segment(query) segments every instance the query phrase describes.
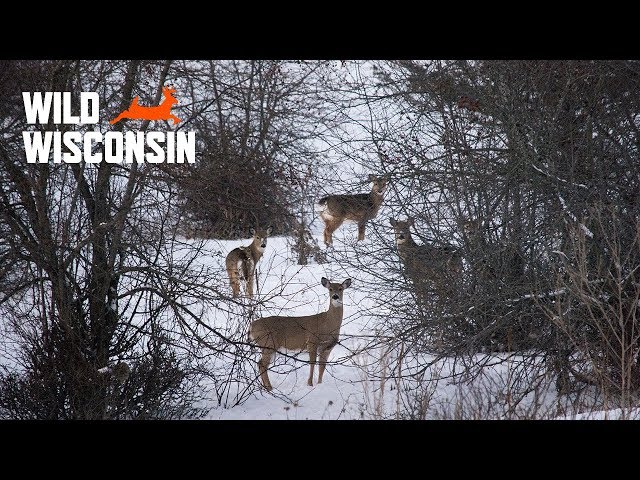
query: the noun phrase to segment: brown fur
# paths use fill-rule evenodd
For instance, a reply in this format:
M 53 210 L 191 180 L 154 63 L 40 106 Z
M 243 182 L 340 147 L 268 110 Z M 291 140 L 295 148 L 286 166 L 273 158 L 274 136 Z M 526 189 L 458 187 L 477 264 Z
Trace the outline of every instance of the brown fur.
M 252 322 L 250 327 L 249 336 L 262 350 L 262 355 L 258 365 L 261 379 L 266 390 L 270 391 L 272 387 L 267 371 L 275 351 L 282 348 L 290 350 L 308 351 L 310 356 L 310 373 L 307 384 L 312 387 L 313 381 L 314 368 L 318 352 L 320 357 L 318 383 L 322 383 L 323 375 L 328 357 L 334 346 L 338 343 L 343 314 L 343 291 L 351 285 L 351 278 L 341 283 L 331 283 L 323 277 L 321 283 L 330 292 L 330 302 L 328 310 L 314 315 L 285 317 L 281 316 L 273 316 L 261 318 Z
M 388 176 L 378 177 L 374 175 L 369 175 L 369 179 L 373 184 L 371 192 L 367 194 L 341 195 L 331 195 L 321 198 L 318 203 L 322 210 L 320 217 L 325 224 L 324 237 L 324 241 L 326 245 L 332 244 L 332 233 L 346 220 L 355 221 L 358 225 L 358 241 L 365 239 L 365 226 L 367 221 L 376 217 L 381 206 L 388 181 Z
M 242 246 L 234 249 L 226 256 L 226 268 L 233 293 L 233 297 L 237 297 L 240 292 L 240 284 L 245 281 L 245 289 L 247 296 L 252 297 L 254 284 L 257 283 L 256 271 L 256 267 L 264 252 L 263 244 L 266 248 L 267 238 L 271 233 L 273 228 L 271 226 L 264 230 L 260 229 L 256 230 L 252 228 L 250 231 L 253 236 L 253 242 L 248 246 Z
M 419 299 L 424 300 L 427 292 L 432 289 L 440 295 L 450 295 L 453 291 L 462 272 L 462 258 L 458 250 L 451 246 L 439 246 L 427 244 L 423 245 L 418 245 L 411 236 L 410 227 L 415 224 L 413 218 L 409 217 L 406 221 L 401 221 L 390 218 L 390 223 L 394 227 L 396 243 L 399 255 L 408 276 L 414 284 Z

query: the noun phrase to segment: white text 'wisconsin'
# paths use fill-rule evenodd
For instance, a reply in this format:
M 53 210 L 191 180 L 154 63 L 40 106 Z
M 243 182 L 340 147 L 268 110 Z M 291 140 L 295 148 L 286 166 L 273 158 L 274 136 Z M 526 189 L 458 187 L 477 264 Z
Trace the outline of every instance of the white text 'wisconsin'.
M 27 163 L 47 163 L 52 159 L 54 163 L 79 163 L 83 161 L 90 163 L 99 163 L 103 161 L 110 163 L 186 163 L 195 163 L 195 132 L 166 132 L 154 131 L 150 132 L 130 131 L 125 133 L 114 131 L 103 134 L 97 131 L 82 133 L 76 131 L 60 132 L 32 132 L 24 131 L 23 137 Z M 147 145 L 151 151 L 145 152 Z M 103 143 L 104 147 L 96 144 Z

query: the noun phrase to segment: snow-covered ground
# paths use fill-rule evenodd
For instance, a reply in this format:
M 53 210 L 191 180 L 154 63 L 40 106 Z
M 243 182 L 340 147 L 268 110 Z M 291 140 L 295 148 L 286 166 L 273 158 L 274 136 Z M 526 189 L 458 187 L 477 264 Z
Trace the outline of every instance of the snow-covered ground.
M 336 283 L 351 277 L 353 285 L 344 292 L 344 315 L 340 343 L 332 351 L 322 384 L 309 387 L 306 382 L 309 370 L 307 353 L 286 352 L 289 356 L 277 356 L 269 373 L 274 389 L 271 393 L 258 387 L 256 361 L 260 353 L 255 349 L 244 362 L 240 383 L 249 384 L 252 393 L 235 407 L 233 401 L 220 405 L 211 385 L 209 398 L 202 406 L 210 410 L 206 418 L 215 419 L 342 419 L 407 418 L 406 391 L 389 369 L 396 352 L 387 352 L 380 346 L 367 349 L 362 348 L 375 336 L 376 318 L 384 307 L 371 295 L 372 269 L 361 270 L 339 260 L 345 256 L 366 255 L 380 240 L 379 232 L 369 234 L 365 242 L 356 242 L 356 225 L 344 224 L 334 235 L 335 251 L 328 251 L 330 262 L 300 266 L 291 250 L 291 239 L 284 237 L 271 237 L 259 266 L 259 284 L 254 317 L 273 315 L 312 315 L 328 308 L 328 291 L 319 283 L 323 275 Z M 587 415 L 573 409 L 570 399 L 559 400 L 553 387 L 534 392 L 522 401 L 514 402 L 509 393 L 509 384 L 517 368 L 518 357 L 505 361 L 506 353 L 473 361 L 487 361 L 481 376 L 460 383 L 452 373 L 457 370 L 453 359 L 443 359 L 433 364 L 427 371 L 420 386 L 422 398 L 427 400 L 421 418 L 629 418 L 629 414 L 598 412 Z M 223 262 L 227 252 L 240 245 L 249 245 L 250 239 L 240 241 L 207 241 L 204 251 L 216 252 L 199 258 L 202 264 L 219 272 L 219 288 L 229 289 Z M 206 323 L 217 328 L 247 330 L 246 313 L 251 309 L 245 299 L 246 304 L 209 311 L 205 319 Z M 237 362 L 238 358 L 228 357 L 229 372 L 241 372 L 237 367 L 231 368 L 231 362 Z M 412 364 L 407 360 L 403 374 L 411 371 Z M 384 274 L 388 266 L 380 263 L 378 273 Z M 314 229 L 316 238 L 321 239 L 320 226 Z M 215 368 L 225 370 L 218 357 Z M 432 360 L 426 354 L 423 363 Z M 317 380 L 318 371 L 316 367 L 314 384 Z
M 581 413 L 569 416 L 564 416 L 556 417 L 557 420 L 640 420 L 640 409 L 633 409 L 627 410 L 616 408 L 617 409 L 605 410 L 600 410 L 592 412 Z
M 268 239 L 266 251 L 259 264 L 259 279 L 256 317 L 272 315 L 309 315 L 327 310 L 329 302 L 328 290 L 320 284 L 323 276 L 334 282 L 341 282 L 347 278 L 352 278 L 352 286 L 344 291 L 344 316 L 341 331 L 341 342 L 332 351 L 322 384 L 309 387 L 307 381 L 309 370 L 307 353 L 286 352 L 297 358 L 277 357 L 269 374 L 274 390 L 269 394 L 261 388 L 242 404 L 231 408 L 219 407 L 213 398 L 209 418 L 222 419 L 341 419 L 364 418 L 368 408 L 366 394 L 367 382 L 359 363 L 366 361 L 366 353 L 354 354 L 361 342 L 359 338 L 370 333 L 371 318 L 359 312 L 372 308 L 372 301 L 360 286 L 363 274 L 350 267 L 332 262 L 299 266 L 291 249 L 291 239 L 284 237 L 273 237 Z M 199 260 L 205 265 L 220 272 L 220 287 L 229 289 L 223 261 L 227 252 L 240 245 L 249 245 L 250 239 L 240 241 L 212 241 L 205 245 L 205 251 L 221 251 L 218 255 L 204 256 Z M 210 326 L 224 327 L 233 321 L 233 314 L 244 307 L 239 307 L 235 310 L 226 308 L 210 312 L 206 321 Z M 355 250 L 356 226 L 345 225 L 342 232 L 336 235 L 336 249 Z M 252 362 L 258 359 L 259 353 L 255 350 Z M 318 371 L 316 367 L 314 384 L 317 380 Z M 341 242 L 345 235 L 347 244 Z
M 530 379 L 541 386 L 523 397 L 512 396 L 512 385 L 518 374 L 519 356 L 502 353 L 476 355 L 466 359 L 467 364 L 482 365 L 477 376 L 466 375 L 459 359 L 445 358 L 428 365 L 418 383 L 410 374 L 417 372 L 415 359 L 406 359 L 396 371 L 398 351 L 388 351 L 380 340 L 377 321 L 388 314 L 375 287 L 377 276 L 394 275 L 390 266 L 399 261 L 393 249 L 384 250 L 386 256 L 382 262 L 379 253 L 372 255 L 384 241 L 392 242 L 391 232 L 383 227 L 386 216 L 382 215 L 367 226 L 367 239 L 356 243 L 357 226 L 345 223 L 334 235 L 334 249 L 326 251 L 329 262 L 299 266 L 291 249 L 292 238 L 270 237 L 265 253 L 259 264 L 259 281 L 257 297 L 253 302 L 243 299 L 239 302 L 221 301 L 217 307 L 203 311 L 201 321 L 238 340 L 245 341 L 249 318 L 272 315 L 301 315 L 314 314 L 328 309 L 329 295 L 319 280 L 324 276 L 337 283 L 351 277 L 353 283 L 344 293 L 344 314 L 340 343 L 332 351 L 322 384 L 310 387 L 306 384 L 309 370 L 307 353 L 290 352 L 276 357 L 269 374 L 274 390 L 268 393 L 260 387 L 256 364 L 260 352 L 242 345 L 239 355 L 223 355 L 203 347 L 203 363 L 198 366 L 213 374 L 204 382 L 205 398 L 199 406 L 207 410 L 207 419 L 374 419 L 405 418 L 447 419 L 456 418 L 640 419 L 640 410 L 619 409 L 612 403 L 607 410 L 591 408 L 589 398 L 557 395 L 552 377 Z M 234 241 L 206 241 L 198 262 L 210 272 L 214 272 L 212 286 L 230 293 L 224 262 L 226 254 L 238 245 L 249 245 L 250 239 Z M 6 332 L 0 330 L 0 361 L 7 366 L 12 365 L 14 348 Z M 316 224 L 312 230 L 316 239 L 321 240 L 321 226 Z M 425 353 L 420 359 L 421 366 L 435 360 Z M 524 379 L 525 389 L 529 387 L 529 379 Z M 359 258 L 357 262 L 346 262 L 347 259 Z M 201 241 L 180 239 L 195 244 Z M 315 368 L 314 384 L 319 374 Z M 221 396 L 221 385 L 226 389 Z

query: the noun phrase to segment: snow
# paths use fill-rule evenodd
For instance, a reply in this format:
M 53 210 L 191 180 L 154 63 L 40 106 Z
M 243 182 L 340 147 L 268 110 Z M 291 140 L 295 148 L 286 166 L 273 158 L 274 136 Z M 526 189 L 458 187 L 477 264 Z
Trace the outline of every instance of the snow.
M 626 409 L 614 408 L 616 409 L 604 410 L 576 414 L 569 416 L 561 416 L 556 418 L 556 420 L 640 420 L 640 409 L 636 408 L 630 409 Z
M 534 164 L 532 162 L 531 166 L 538 172 L 544 175 L 555 179 L 565 184 L 567 184 L 581 188 L 586 189 L 588 189 L 587 185 L 583 184 L 570 182 L 559 177 L 553 175 L 541 169 Z
M 339 344 L 332 351 L 322 384 L 317 385 L 318 367 L 314 373 L 314 386 L 306 385 L 309 369 L 307 353 L 289 352 L 277 356 L 268 373 L 274 390 L 268 393 L 260 387 L 256 364 L 260 352 L 256 349 L 242 362 L 252 377 L 251 394 L 239 404 L 218 404 L 213 383 L 206 384 L 210 392 L 207 400 L 198 406 L 208 409 L 207 419 L 381 419 L 406 418 L 402 388 L 418 370 L 415 360 L 408 360 L 396 367 L 397 352 L 387 350 L 382 346 L 362 348 L 373 339 L 381 341 L 376 329 L 376 317 L 385 313 L 384 305 L 377 305 L 371 294 L 370 284 L 376 280 L 370 269 L 357 269 L 339 259 L 359 255 L 359 261 L 366 261 L 367 253 L 387 232 L 375 228 L 367 229 L 367 238 L 362 242 L 356 242 L 357 230 L 353 225 L 345 224 L 334 233 L 334 247 L 328 251 L 331 262 L 324 264 L 297 265 L 290 247 L 291 240 L 284 237 L 272 237 L 258 266 L 259 276 L 258 294 L 252 305 L 257 309 L 256 317 L 272 315 L 308 315 L 327 310 L 329 300 L 328 291 L 319 283 L 323 275 L 336 283 L 352 277 L 352 285 L 344 292 L 344 315 Z M 521 402 L 510 403 L 510 386 L 521 359 L 517 354 L 478 354 L 469 360 L 483 366 L 480 375 L 472 379 L 464 379 L 455 360 L 450 358 L 438 359 L 425 355 L 420 364 L 429 365 L 422 374 L 421 392 L 427 402 L 420 418 L 582 418 L 569 399 L 559 399 L 553 386 L 530 395 Z M 231 293 L 223 262 L 227 252 L 238 246 L 250 244 L 251 238 L 241 241 L 206 241 L 204 251 L 223 253 L 201 256 L 201 265 L 220 270 L 219 285 Z M 204 320 L 210 325 L 229 328 L 248 328 L 232 308 L 221 304 L 221 308 L 208 311 Z M 233 370 L 231 364 L 238 359 L 224 358 L 228 366 L 217 363 L 210 368 Z M 379 264 L 377 274 L 385 274 L 386 265 Z M 321 237 L 318 225 L 313 233 L 316 238 Z M 239 309 L 250 307 L 245 298 L 245 306 Z
M 573 221 L 578 223 L 583 232 L 590 238 L 593 238 L 593 234 L 585 225 L 578 221 L 574 214 L 569 210 L 565 200 L 564 199 L 559 193 L 558 197 L 563 209 L 567 214 Z
M 324 276 L 335 282 L 341 282 L 347 278 L 353 278 L 353 284 L 344 292 L 344 313 L 340 343 L 332 351 L 322 384 L 310 387 L 306 384 L 309 370 L 307 353 L 287 352 L 290 357 L 278 355 L 269 373 L 274 390 L 271 394 L 261 389 L 243 404 L 232 408 L 222 408 L 212 404 L 209 418 L 248 419 L 268 418 L 273 419 L 298 419 L 359 418 L 363 416 L 364 405 L 362 372 L 357 366 L 350 350 L 354 349 L 360 335 L 365 331 L 368 318 L 358 314 L 358 306 L 365 306 L 370 302 L 358 288 L 358 280 L 362 275 L 346 267 L 330 263 L 319 265 L 297 266 L 287 238 L 281 237 L 271 237 L 258 267 L 258 283 L 256 303 L 265 302 L 258 306 L 259 316 L 278 315 L 308 315 L 327 310 L 329 302 L 328 290 L 322 286 L 320 280 Z M 223 255 L 202 257 L 201 262 L 207 267 L 221 270 L 221 283 L 228 283 L 223 267 L 225 253 L 238 246 L 250 243 L 251 239 L 240 241 L 212 241 L 205 243 L 204 251 L 223 250 Z M 205 321 L 211 325 L 223 325 L 229 322 L 229 312 L 222 309 L 210 312 Z M 316 366 L 313 383 L 317 382 L 318 368 Z M 259 353 L 255 351 L 252 362 L 258 359 Z
M 330 263 L 299 266 L 291 250 L 291 238 L 270 237 L 263 257 L 258 265 L 258 285 L 255 302 L 244 300 L 238 305 L 230 301 L 202 312 L 202 322 L 241 339 L 248 326 L 246 320 L 253 307 L 256 316 L 313 314 L 327 310 L 329 293 L 319 282 L 323 276 L 337 283 L 351 277 L 353 285 L 344 292 L 344 316 L 339 343 L 332 351 L 322 384 L 316 384 L 319 370 L 316 366 L 313 387 L 306 385 L 309 369 L 307 353 L 288 352 L 276 356 L 269 373 L 274 389 L 271 393 L 260 388 L 255 364 L 259 357 L 257 349 L 241 360 L 251 384 L 235 385 L 232 389 L 250 388 L 251 394 L 237 405 L 233 402 L 234 390 L 219 402 L 214 379 L 203 385 L 208 393 L 202 407 L 208 410 L 207 419 L 358 419 L 403 418 L 404 407 L 401 388 L 419 370 L 415 359 L 407 359 L 394 371 L 397 352 L 386 350 L 383 345 L 364 349 L 373 340 L 383 340 L 376 328 L 377 318 L 391 311 L 370 294 L 379 276 L 389 275 L 388 265 L 369 254 L 382 243 L 393 245 L 387 218 L 412 213 L 405 208 L 411 202 L 398 202 L 399 196 L 410 200 L 409 187 L 398 182 L 390 190 L 378 217 L 367 225 L 366 241 L 356 242 L 357 228 L 348 221 L 333 234 L 334 248 L 328 251 Z M 419 418 L 530 418 L 591 419 L 640 418 L 640 410 L 613 409 L 590 412 L 572 411 L 571 398 L 560 399 L 553 388 L 544 390 L 539 398 L 528 397 L 516 406 L 511 404 L 509 386 L 521 356 L 503 353 L 476 355 L 466 360 L 482 367 L 482 373 L 473 379 L 460 378 L 460 367 L 452 358 L 436 359 L 428 354 L 420 359 L 420 365 L 429 365 L 422 373 L 421 393 L 428 402 Z M 341 125 L 341 135 L 318 132 L 317 150 L 325 172 L 326 183 L 318 198 L 326 194 L 368 192 L 371 184 L 364 181 L 367 173 L 383 173 L 384 166 L 378 158 L 378 147 L 368 134 L 375 129 L 384 130 L 365 105 L 345 92 L 345 107 L 335 123 Z M 231 241 L 205 240 L 199 263 L 216 274 L 214 286 L 231 293 L 224 262 L 226 254 L 237 247 L 250 245 L 251 238 Z M 373 65 L 365 63 L 346 63 L 339 73 L 347 81 L 374 75 Z M 235 376 L 237 357 L 213 354 L 208 367 Z M 0 364 L 13 365 L 12 346 L 0 323 L 0 333 L 5 339 L 0 346 Z M 571 183 L 531 164 L 536 171 L 565 185 L 586 189 L 587 185 Z M 587 236 L 594 236 L 569 210 L 564 199 L 558 195 L 563 208 L 572 221 L 577 222 Z M 525 295 L 512 301 L 561 295 L 562 289 L 540 295 Z M 322 246 L 322 228 L 317 217 L 312 232 Z M 377 93 L 373 84 L 361 92 L 362 97 L 375 97 Z M 342 262 L 344 258 L 356 259 L 365 269 L 359 269 Z M 410 132 L 413 120 L 407 116 L 405 122 L 396 124 Z M 402 112 L 389 107 L 387 118 L 393 114 L 398 122 Z M 201 241 L 180 238 L 180 242 L 196 245 Z M 384 262 L 398 262 L 397 254 L 393 253 Z M 113 367 L 103 367 L 98 372 L 109 373 Z M 429 232 L 426 227 L 418 225 L 418 231 Z M 115 300 L 109 305 L 114 311 L 117 307 Z M 533 412 L 533 403 L 540 404 Z

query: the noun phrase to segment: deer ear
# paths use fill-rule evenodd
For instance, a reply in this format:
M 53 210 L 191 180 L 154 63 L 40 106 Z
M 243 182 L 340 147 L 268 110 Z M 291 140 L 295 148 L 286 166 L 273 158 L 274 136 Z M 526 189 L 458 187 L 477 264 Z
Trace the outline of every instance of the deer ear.
M 270 235 L 271 234 L 273 230 L 273 226 L 269 226 L 266 231 L 267 235 Z
M 351 285 L 351 281 L 352 282 L 350 278 L 348 278 L 342 282 L 342 283 L 343 288 L 347 288 Z
M 392 226 L 395 226 L 397 222 L 396 221 L 396 220 L 391 217 L 390 216 L 389 221 Z
M 413 217 L 409 216 L 407 219 L 408 226 L 409 225 L 415 225 L 415 219 Z
M 368 180 L 371 182 L 373 182 L 377 180 L 377 177 L 373 174 L 369 174 L 368 176 Z
M 251 227 L 249 230 L 249 231 L 251 235 L 255 235 L 256 231 L 255 228 Z
M 329 280 L 327 278 L 323 277 L 321 279 L 321 283 L 325 288 L 329 288 Z

